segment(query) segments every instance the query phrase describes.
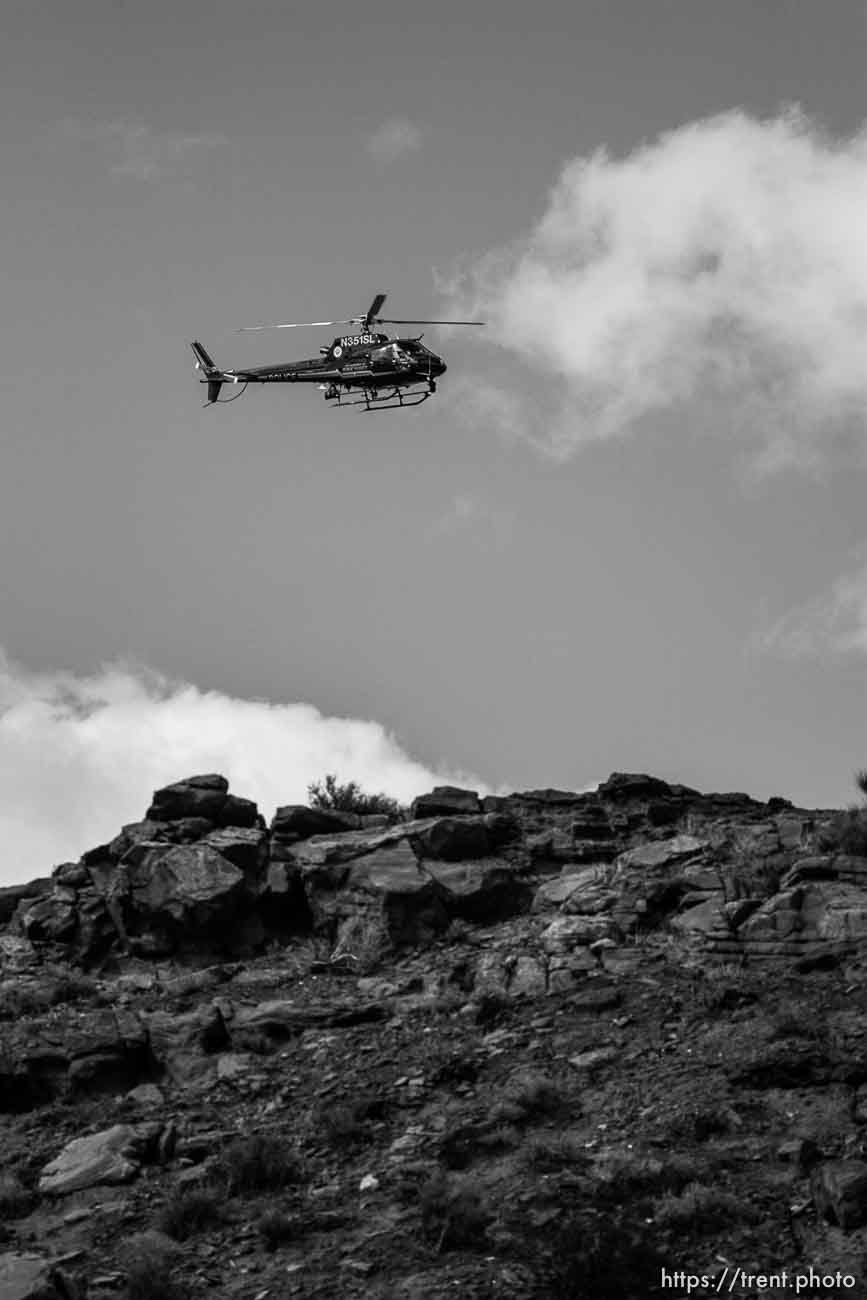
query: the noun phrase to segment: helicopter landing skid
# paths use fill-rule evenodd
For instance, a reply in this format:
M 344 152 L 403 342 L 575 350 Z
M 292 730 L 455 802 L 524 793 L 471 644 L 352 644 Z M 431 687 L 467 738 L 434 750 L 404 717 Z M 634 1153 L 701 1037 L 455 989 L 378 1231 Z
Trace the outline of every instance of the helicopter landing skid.
M 348 397 L 339 392 L 326 391 L 324 400 L 332 402 L 337 406 L 362 406 L 366 412 L 371 412 L 417 406 L 429 399 L 436 391 L 435 383 L 431 382 L 426 388 L 404 391 L 397 387 L 388 392 L 380 393 L 375 390 L 366 390 L 362 396 Z

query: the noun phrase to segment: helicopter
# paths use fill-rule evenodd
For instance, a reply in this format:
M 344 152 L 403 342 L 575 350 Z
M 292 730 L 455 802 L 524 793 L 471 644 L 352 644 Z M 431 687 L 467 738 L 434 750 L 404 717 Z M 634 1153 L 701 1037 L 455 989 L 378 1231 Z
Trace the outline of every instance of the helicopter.
M 433 321 L 380 318 L 379 314 L 387 296 L 379 292 L 366 313 L 346 320 L 265 324 L 242 327 L 238 332 L 349 325 L 354 331 L 334 338 L 330 346 L 319 348 L 320 357 L 251 368 L 219 369 L 198 339 L 191 343 L 201 383 L 207 384 L 207 406 L 238 400 L 250 383 L 316 383 L 327 401 L 337 406 L 362 406 L 366 412 L 418 406 L 437 391 L 436 381 L 447 369 L 445 362 L 420 342 L 423 336 L 395 337 L 376 331 L 378 325 L 484 325 L 482 321 Z M 233 397 L 220 397 L 223 385 L 244 385 Z

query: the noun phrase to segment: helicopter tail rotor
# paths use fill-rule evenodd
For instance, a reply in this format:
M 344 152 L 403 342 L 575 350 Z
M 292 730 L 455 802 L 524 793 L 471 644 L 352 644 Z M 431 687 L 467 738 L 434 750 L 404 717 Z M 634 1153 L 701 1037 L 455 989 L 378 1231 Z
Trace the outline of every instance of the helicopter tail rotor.
M 207 383 L 207 404 L 217 404 L 223 383 L 222 373 L 215 364 L 213 360 L 200 342 L 195 340 L 190 344 L 196 358 L 196 368 L 204 373 Z

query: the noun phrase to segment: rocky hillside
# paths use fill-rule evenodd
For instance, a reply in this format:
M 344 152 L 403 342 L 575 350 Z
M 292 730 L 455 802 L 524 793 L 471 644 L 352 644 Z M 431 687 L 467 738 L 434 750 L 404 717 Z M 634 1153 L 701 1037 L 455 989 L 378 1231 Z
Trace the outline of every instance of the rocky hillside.
M 448 1295 L 629 1300 L 706 1294 L 864 1296 L 867 1247 L 867 855 L 839 815 L 736 794 L 707 794 L 642 775 L 615 774 L 592 794 L 540 790 L 493 798 L 442 787 L 416 800 L 407 821 L 291 805 L 279 809 L 270 825 L 218 775 L 196 776 L 156 792 L 143 820 L 41 880 L 0 890 L 0 1300 L 354 1297 L 435 1300 Z

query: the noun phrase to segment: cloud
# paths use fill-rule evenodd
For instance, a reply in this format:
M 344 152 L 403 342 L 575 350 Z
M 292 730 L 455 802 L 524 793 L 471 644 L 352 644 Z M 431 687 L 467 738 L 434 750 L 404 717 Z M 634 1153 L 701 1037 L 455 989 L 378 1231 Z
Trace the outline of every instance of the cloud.
M 487 339 L 512 358 L 517 355 L 544 380 L 556 379 L 564 403 L 555 431 L 561 452 L 573 452 L 589 439 L 629 434 L 646 416 L 698 400 L 726 411 L 728 429 L 757 435 L 762 469 L 814 464 L 827 438 L 862 420 L 867 391 L 865 344 L 867 336 L 867 128 L 846 139 L 831 139 L 796 109 L 763 121 L 737 110 L 679 127 L 617 159 L 603 150 L 567 163 L 535 228 L 510 247 L 492 251 L 463 274 L 452 306 L 457 314 L 488 319 Z
M 486 509 L 479 499 L 471 494 L 462 492 L 454 495 L 447 508 L 436 522 L 434 532 L 450 534 L 459 531 L 485 516 Z
M 219 771 L 228 777 L 233 792 L 256 799 L 268 819 L 278 804 L 307 801 L 307 784 L 329 772 L 405 801 L 439 783 L 483 784 L 460 772 L 435 771 L 412 759 L 382 725 L 373 721 L 325 716 L 310 704 L 241 699 L 169 679 L 150 670 L 121 663 L 106 666 L 90 677 L 64 672 L 33 674 L 0 653 L 0 885 L 30 878 L 114 836 L 124 823 L 141 819 L 155 788 L 197 772 Z
M 433 541 L 470 534 L 475 545 L 491 542 L 498 547 L 503 545 L 511 535 L 513 519 L 510 513 L 492 505 L 479 495 L 471 492 L 459 491 L 454 494 L 449 502 L 427 531 L 428 540 Z
M 507 382 L 494 382 L 480 375 L 457 376 L 445 393 L 445 401 L 457 415 L 467 423 L 473 425 L 492 425 L 506 440 L 531 439 L 531 424 L 529 407 L 525 397 L 509 387 Z
M 382 165 L 387 165 L 410 153 L 417 151 L 422 145 L 422 131 L 405 116 L 396 116 L 388 119 L 374 132 L 367 138 L 366 147 L 375 160 Z
M 802 658 L 833 654 L 840 655 L 867 654 L 867 560 L 857 570 L 840 576 L 834 581 L 829 590 L 794 608 L 756 637 L 757 649 L 791 658 Z
M 226 136 L 216 133 L 187 133 L 172 131 L 158 131 L 143 122 L 120 119 L 96 123 L 83 123 L 75 119 L 67 119 L 63 124 L 65 133 L 81 141 L 102 144 L 111 160 L 110 169 L 112 175 L 143 181 L 154 181 L 184 174 L 193 162 L 227 142 Z

